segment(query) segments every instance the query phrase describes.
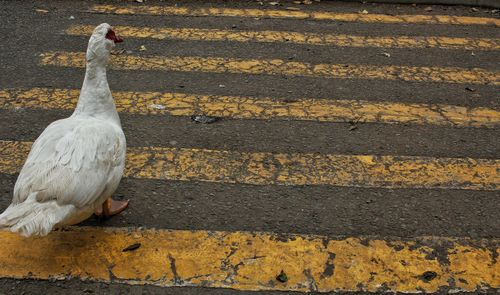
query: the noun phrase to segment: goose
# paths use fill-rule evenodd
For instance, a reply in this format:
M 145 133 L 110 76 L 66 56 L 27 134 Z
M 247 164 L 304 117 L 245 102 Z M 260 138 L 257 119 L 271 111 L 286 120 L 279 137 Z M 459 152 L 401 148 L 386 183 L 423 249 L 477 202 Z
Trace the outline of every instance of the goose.
M 128 205 L 128 201 L 113 200 L 111 196 L 117 188 L 124 172 L 126 149 L 126 141 L 106 77 L 106 68 L 110 53 L 115 44 L 123 41 L 113 30 L 109 24 L 103 23 L 96 27 L 90 38 L 86 54 L 86 73 L 76 108 L 70 117 L 53 122 L 46 128 L 33 144 L 15 184 L 12 201 L 8 208 L 0 216 L 0 229 L 16 232 L 27 237 L 34 235 L 45 236 L 54 229 L 78 223 L 88 218 L 94 213 L 103 216 L 111 216 L 122 212 Z

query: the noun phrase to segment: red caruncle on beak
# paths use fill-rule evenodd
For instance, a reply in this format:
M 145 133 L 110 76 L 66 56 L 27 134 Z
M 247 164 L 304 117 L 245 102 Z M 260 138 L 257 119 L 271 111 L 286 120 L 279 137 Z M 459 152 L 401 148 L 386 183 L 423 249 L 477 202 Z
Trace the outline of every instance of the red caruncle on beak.
M 123 42 L 123 39 L 121 38 L 117 35 L 115 33 L 111 28 L 107 33 L 105 37 L 110 40 L 115 41 L 113 42 L 118 43 Z

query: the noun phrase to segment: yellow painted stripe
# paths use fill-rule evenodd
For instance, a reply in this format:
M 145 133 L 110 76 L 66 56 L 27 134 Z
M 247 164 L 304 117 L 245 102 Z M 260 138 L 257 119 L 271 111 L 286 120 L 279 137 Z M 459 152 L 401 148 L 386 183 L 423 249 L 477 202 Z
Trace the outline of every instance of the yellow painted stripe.
M 323 292 L 338 291 L 431 292 L 450 290 L 457 292 L 495 289 L 500 287 L 500 240 L 479 240 L 427 237 L 405 240 L 348 237 L 339 239 L 330 239 L 320 236 L 275 234 L 256 232 L 224 232 L 95 228 L 71 228 L 64 231 L 56 231 L 43 238 L 24 238 L 8 232 L 0 232 L 1 247 L 0 252 L 0 277 L 42 279 L 63 279 L 76 278 L 95 281 L 166 286 L 190 286 L 224 288 L 248 290 L 317 291 Z M 134 244 L 141 244 L 136 250 L 123 252 L 125 248 Z M 281 274 L 282 282 L 276 279 Z
M 208 7 L 210 8 L 190 7 L 181 7 L 144 5 L 136 6 L 95 5 L 90 8 L 91 12 L 114 14 L 149 15 L 168 15 L 191 16 L 235 17 L 268 18 L 301 19 L 322 20 L 348 22 L 379 23 L 404 24 L 428 24 L 451 25 L 485 25 L 500 26 L 500 19 L 483 17 L 452 16 L 450 15 L 397 15 L 375 14 L 346 13 L 322 11 L 302 11 L 259 9 L 244 9 L 222 8 Z
M 114 28 L 122 37 L 135 38 L 171 39 L 205 41 L 225 41 L 248 42 L 277 42 L 316 45 L 325 45 L 347 47 L 368 47 L 391 48 L 429 48 L 452 49 L 481 50 L 500 50 L 500 39 L 474 38 L 439 37 L 427 37 L 393 36 L 377 37 L 333 34 L 302 33 L 298 32 L 270 31 L 246 31 L 189 28 L 158 28 L 123 26 L 115 26 Z M 95 26 L 83 25 L 75 25 L 66 30 L 66 33 L 72 35 L 86 36 L 91 34 Z
M 471 127 L 492 127 L 500 125 L 500 109 L 495 109 L 479 107 L 473 108 L 440 104 L 435 105 L 423 104 L 412 104 L 355 100 L 304 99 L 291 101 L 283 99 L 279 100 L 268 98 L 229 96 L 203 95 L 176 93 L 148 92 L 113 92 L 117 111 L 145 115 L 167 114 L 177 116 L 189 116 L 197 114 L 203 114 L 211 116 L 244 119 L 280 119 L 303 120 L 330 122 L 359 122 L 431 124 L 448 126 Z M 30 89 L 6 89 L 0 90 L 0 107 L 6 109 L 28 108 L 37 109 L 74 109 L 80 90 L 66 89 L 38 88 Z
M 244 152 L 200 149 L 153 147 L 133 147 L 128 149 L 125 176 L 135 178 L 214 182 L 223 183 L 237 183 L 259 185 L 320 185 L 397 188 L 445 188 L 479 190 L 500 190 L 500 160 L 460 158 L 440 158 L 409 156 L 338 155 L 338 154 Z M 12 174 L 18 172 L 30 149 L 31 142 L 0 141 L 0 173 Z
M 276 59 L 246 59 L 215 57 L 188 57 L 172 56 L 168 57 L 156 56 L 145 57 L 129 55 L 112 55 L 110 64 L 111 68 L 119 70 L 157 70 L 168 71 L 226 73 L 279 75 L 332 78 L 346 78 L 395 80 L 425 82 L 437 82 L 500 85 L 500 72 L 496 72 L 478 68 L 470 70 L 453 67 L 421 67 L 399 66 L 366 65 L 328 64 L 315 64 L 299 62 L 292 62 Z M 47 52 L 41 54 L 41 64 L 68 67 L 85 67 L 85 54 L 80 52 Z

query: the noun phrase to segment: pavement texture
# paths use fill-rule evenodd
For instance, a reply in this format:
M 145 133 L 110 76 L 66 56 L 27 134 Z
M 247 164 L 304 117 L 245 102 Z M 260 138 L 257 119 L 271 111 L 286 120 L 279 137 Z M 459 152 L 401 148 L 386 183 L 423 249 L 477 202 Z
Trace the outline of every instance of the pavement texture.
M 70 116 L 85 74 L 83 56 L 92 27 L 106 21 L 126 40 L 116 47 L 107 76 L 116 102 L 129 149 L 126 172 L 114 197 L 131 200 L 129 208 L 118 216 L 104 220 L 94 217 L 73 228 L 30 240 L 0 231 L 0 294 L 283 294 L 290 291 L 334 294 L 435 293 L 498 293 L 500 289 L 500 159 L 500 15 L 498 10 L 457 6 L 378 4 L 328 1 L 237 1 L 66 1 L 0 1 L 0 32 L 3 40 L 0 56 L 0 211 L 9 206 L 16 177 L 30 146 L 50 122 Z M 208 124 L 194 122 L 195 115 L 202 119 L 216 118 Z

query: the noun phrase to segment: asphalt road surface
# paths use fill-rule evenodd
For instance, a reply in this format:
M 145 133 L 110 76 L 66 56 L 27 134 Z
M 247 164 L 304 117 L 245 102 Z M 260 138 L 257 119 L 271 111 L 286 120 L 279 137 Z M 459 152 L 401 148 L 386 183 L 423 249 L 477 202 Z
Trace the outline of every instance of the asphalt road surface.
M 84 52 L 93 27 L 106 21 L 126 40 L 115 48 L 107 75 L 129 146 L 126 172 L 114 198 L 131 200 L 128 210 L 106 221 L 94 217 L 80 225 L 42 238 L 24 239 L 6 232 L 0 232 L 0 294 L 281 294 L 288 291 L 340 293 L 499 292 L 500 288 L 500 38 L 500 13 L 486 8 L 348 3 L 330 1 L 182 1 L 146 1 L 142 3 L 131 1 L 0 1 L 1 45 L 0 56 L 0 211 L 9 205 L 16 177 L 31 144 L 50 122 L 71 115 L 84 77 Z M 121 252 L 125 247 L 136 244 L 136 250 Z M 195 116 L 210 122 L 195 122 Z

